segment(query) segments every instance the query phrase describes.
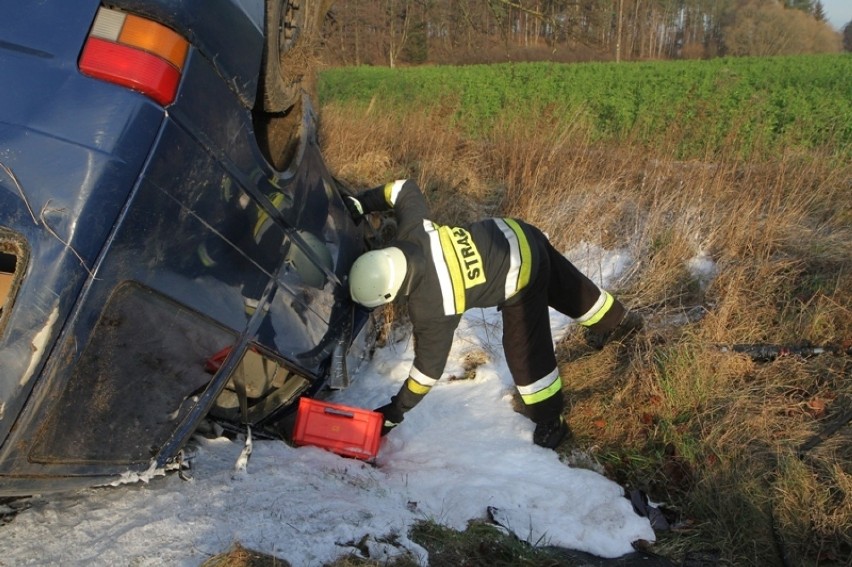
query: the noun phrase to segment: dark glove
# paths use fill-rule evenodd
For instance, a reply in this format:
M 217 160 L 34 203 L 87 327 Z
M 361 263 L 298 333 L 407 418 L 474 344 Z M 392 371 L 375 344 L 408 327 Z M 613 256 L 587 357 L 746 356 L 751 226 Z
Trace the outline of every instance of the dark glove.
M 404 420 L 404 414 L 395 403 L 390 403 L 373 411 L 383 414 L 383 423 L 381 431 L 381 436 L 385 436 L 394 428 Z
M 364 212 L 363 207 L 361 203 L 357 198 L 352 196 L 347 195 L 343 197 L 344 203 L 350 214 L 353 219 L 358 223 L 364 216 Z

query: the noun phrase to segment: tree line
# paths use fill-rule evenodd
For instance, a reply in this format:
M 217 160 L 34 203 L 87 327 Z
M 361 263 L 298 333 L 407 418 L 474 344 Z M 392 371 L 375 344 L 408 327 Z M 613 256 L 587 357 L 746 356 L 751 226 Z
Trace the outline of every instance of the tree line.
M 455 64 L 546 60 L 550 61 L 633 60 L 707 58 L 722 56 L 763 56 L 836 52 L 851 48 L 849 24 L 841 35 L 827 24 L 820 0 L 335 0 L 323 26 L 323 58 L 333 65 L 368 65 Z

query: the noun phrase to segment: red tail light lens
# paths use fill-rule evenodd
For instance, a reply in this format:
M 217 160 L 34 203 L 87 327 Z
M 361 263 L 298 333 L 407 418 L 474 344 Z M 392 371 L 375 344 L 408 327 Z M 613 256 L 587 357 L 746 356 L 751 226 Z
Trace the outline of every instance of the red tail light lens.
M 79 68 L 83 74 L 127 87 L 141 92 L 165 107 L 174 101 L 189 43 L 172 30 L 156 22 L 115 10 L 100 8 L 91 32 L 80 57 Z

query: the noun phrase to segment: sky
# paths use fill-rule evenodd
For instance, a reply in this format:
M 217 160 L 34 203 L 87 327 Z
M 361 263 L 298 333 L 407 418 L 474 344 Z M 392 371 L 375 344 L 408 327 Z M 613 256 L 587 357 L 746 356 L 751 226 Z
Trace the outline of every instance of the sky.
M 564 547 L 610 558 L 630 553 L 635 540 L 655 541 L 649 521 L 635 513 L 622 487 L 599 474 L 593 460 L 584 468 L 567 464 L 554 452 L 531 444 L 533 424 L 510 408 L 513 387 L 500 346 L 500 315 L 495 309 L 468 311 L 457 331 L 446 374 L 461 376 L 466 354 L 486 355 L 473 380 L 442 379 L 396 429 L 383 438 L 375 464 L 344 458 L 315 446 L 292 447 L 283 442 L 253 440 L 249 461 L 240 460 L 244 442 L 223 437 L 194 439 L 198 446 L 187 481 L 159 470 L 114 486 L 29 499 L 9 523 L 0 527 L 0 566 L 43 565 L 118 565 L 195 567 L 237 544 L 287 560 L 295 567 L 318 566 L 358 551 L 354 544 L 365 540 L 371 559 L 387 560 L 405 554 L 428 566 L 428 552 L 407 537 L 412 524 L 424 518 L 461 531 L 471 519 L 485 519 L 488 506 L 500 510 L 502 523 L 524 541 Z M 406 378 L 414 355 L 408 335 L 382 348 L 355 370 L 351 387 L 334 393 L 327 401 L 370 410 L 387 402 Z M 602 287 L 610 287 L 633 263 L 628 250 L 607 251 L 585 244 L 565 254 Z M 551 324 L 555 341 L 572 329 L 572 320 L 552 311 Z M 688 264 L 699 277 L 713 277 L 714 264 L 700 255 Z M 573 463 L 585 457 L 575 451 Z
M 829 23 L 836 29 L 840 30 L 848 23 L 852 20 L 852 0 L 821 0 L 823 5 L 824 11 Z

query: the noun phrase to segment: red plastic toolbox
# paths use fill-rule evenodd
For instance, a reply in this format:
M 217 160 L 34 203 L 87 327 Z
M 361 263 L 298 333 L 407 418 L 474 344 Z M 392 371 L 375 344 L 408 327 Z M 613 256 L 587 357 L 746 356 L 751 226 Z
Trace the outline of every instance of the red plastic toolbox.
M 374 458 L 378 452 L 382 422 L 382 414 L 358 408 L 324 402 L 302 397 L 299 402 L 295 429 L 293 440 L 296 445 L 312 445 L 321 447 L 341 455 L 366 460 Z

